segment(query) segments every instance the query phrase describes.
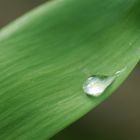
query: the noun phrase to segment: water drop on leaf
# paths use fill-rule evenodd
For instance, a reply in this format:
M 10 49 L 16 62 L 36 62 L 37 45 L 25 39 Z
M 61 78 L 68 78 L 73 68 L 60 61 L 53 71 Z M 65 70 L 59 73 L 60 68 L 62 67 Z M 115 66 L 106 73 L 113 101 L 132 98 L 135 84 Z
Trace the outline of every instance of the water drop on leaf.
M 85 83 L 83 85 L 83 89 L 86 94 L 97 97 L 98 96 L 99 96 L 112 84 L 116 77 L 117 76 L 101 76 L 95 75 L 90 77 L 85 81 Z

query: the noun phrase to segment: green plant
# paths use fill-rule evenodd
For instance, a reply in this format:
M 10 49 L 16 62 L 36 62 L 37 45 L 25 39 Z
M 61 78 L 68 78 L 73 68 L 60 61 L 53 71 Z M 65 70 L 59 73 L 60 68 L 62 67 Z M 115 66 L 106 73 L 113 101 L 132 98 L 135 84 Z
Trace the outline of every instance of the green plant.
M 132 70 L 139 60 L 140 56 L 139 38 L 140 34 L 139 19 L 140 12 L 139 8 L 140 4 L 139 0 L 108 0 L 104 1 L 98 0 L 57 0 L 43 5 L 17 20 L 1 30 L 0 33 L 0 112 L 0 139 L 5 140 L 41 140 L 49 138 L 96 106 L 109 96 L 125 79 Z M 111 76 L 122 69 L 124 70 L 116 79 L 110 87 L 106 90 L 104 94 L 96 98 L 87 96 L 82 89 L 82 85 L 89 76 L 94 75 L 107 75 Z

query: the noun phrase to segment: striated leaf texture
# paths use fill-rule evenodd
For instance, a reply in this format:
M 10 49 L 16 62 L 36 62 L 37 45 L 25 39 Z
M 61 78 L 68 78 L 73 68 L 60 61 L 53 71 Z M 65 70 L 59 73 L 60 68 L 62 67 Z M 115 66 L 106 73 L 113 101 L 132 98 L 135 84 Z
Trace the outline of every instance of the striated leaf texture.
M 45 4 L 33 10 L 4 28 L 0 32 L 0 140 L 44 140 L 48 139 L 65 127 L 85 114 L 105 99 L 122 83 L 138 62 L 140 58 L 140 2 L 139 0 L 56 0 Z M 124 68 L 124 70 L 117 78 L 113 84 L 106 90 L 104 94 L 96 98 L 87 96 L 82 89 L 82 85 L 89 76 L 94 75 L 113 75 Z

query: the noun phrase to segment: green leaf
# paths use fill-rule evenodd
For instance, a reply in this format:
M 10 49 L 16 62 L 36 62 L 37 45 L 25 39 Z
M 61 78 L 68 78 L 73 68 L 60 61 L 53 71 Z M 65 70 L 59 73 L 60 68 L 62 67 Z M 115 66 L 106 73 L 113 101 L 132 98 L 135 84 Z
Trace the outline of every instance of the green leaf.
M 43 140 L 48 139 L 65 127 L 85 114 L 105 99 L 122 83 L 140 59 L 140 25 L 139 27 L 140 22 L 139 18 L 140 14 L 140 4 L 139 0 L 67 0 L 56 0 L 43 5 L 22 17 L 1 30 L 0 35 L 0 140 Z M 82 88 L 83 84 L 90 75 L 114 75 L 117 71 L 123 70 L 109 88 L 100 96 L 95 98 L 86 95 Z

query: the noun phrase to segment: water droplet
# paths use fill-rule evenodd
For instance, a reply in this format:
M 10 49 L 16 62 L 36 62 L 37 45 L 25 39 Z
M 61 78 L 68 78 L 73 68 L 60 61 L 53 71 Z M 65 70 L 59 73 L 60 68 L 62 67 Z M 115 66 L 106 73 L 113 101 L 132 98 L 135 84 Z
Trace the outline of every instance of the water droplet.
M 116 72 L 115 74 L 117 77 L 127 69 L 127 67 L 124 67 L 124 68 Z
M 83 89 L 86 94 L 97 97 L 98 96 L 100 96 L 107 88 L 108 86 L 112 84 L 116 77 L 117 76 L 99 76 L 95 75 L 97 76 L 92 76 L 87 79 L 83 86 Z

